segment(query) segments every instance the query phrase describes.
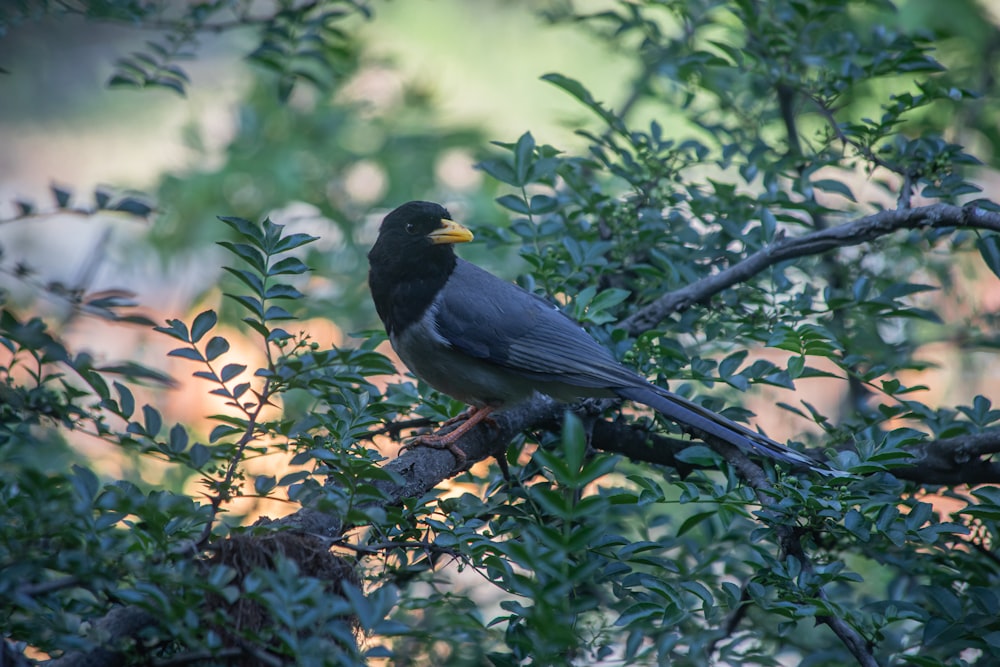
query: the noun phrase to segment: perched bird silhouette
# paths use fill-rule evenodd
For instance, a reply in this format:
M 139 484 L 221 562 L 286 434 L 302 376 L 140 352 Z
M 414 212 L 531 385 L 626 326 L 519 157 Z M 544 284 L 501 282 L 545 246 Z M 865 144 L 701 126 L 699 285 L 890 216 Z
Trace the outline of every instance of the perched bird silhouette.
M 821 464 L 762 435 L 653 384 L 621 364 L 575 322 L 549 302 L 456 256 L 453 245 L 473 240 L 470 230 L 452 220 L 446 208 L 431 202 L 413 201 L 396 208 L 383 219 L 377 240 L 369 253 L 369 285 L 376 308 L 398 357 L 418 377 L 436 389 L 472 407 L 463 425 L 444 435 L 423 436 L 416 444 L 451 450 L 462 467 L 466 455 L 453 443 L 495 410 L 525 401 L 536 391 L 567 402 L 584 397 L 618 397 L 647 405 L 693 434 L 722 441 L 747 452 L 826 474 L 836 474 Z

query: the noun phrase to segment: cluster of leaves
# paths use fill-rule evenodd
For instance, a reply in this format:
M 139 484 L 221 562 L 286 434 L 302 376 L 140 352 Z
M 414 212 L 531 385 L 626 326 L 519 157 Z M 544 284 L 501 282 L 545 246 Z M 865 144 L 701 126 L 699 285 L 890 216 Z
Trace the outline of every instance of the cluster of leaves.
M 94 270 L 89 261 L 75 284 L 43 279 L 37 269 L 22 257 L 4 252 L 4 247 L 0 244 L 0 273 L 56 298 L 69 306 L 74 313 L 82 313 L 124 323 L 149 325 L 153 322 L 133 309 L 138 304 L 132 291 L 126 289 L 90 290 L 88 283 Z M 53 206 L 41 208 L 28 199 L 15 199 L 16 214 L 0 220 L 0 225 L 19 222 L 29 224 L 35 219 L 61 215 L 88 217 L 103 215 L 119 216 L 139 222 L 146 220 L 155 210 L 144 195 L 132 192 L 118 192 L 106 186 L 97 187 L 93 194 L 93 205 L 73 204 L 73 190 L 53 183 L 50 187 L 53 200 Z
M 268 566 L 245 571 L 224 558 L 192 559 L 191 553 L 218 551 L 219 540 L 238 530 L 238 515 L 225 519 L 234 498 L 281 495 L 294 503 L 310 502 L 356 524 L 374 523 L 363 508 L 382 498 L 370 481 L 387 479 L 376 453 L 361 446 L 361 439 L 386 413 L 367 377 L 392 372 L 391 364 L 368 343 L 352 349 L 329 349 L 276 325 L 295 319 L 281 303 L 293 303 L 303 296 L 287 279 L 307 271 L 295 252 L 316 238 L 303 234 L 284 234 L 280 225 L 225 218 L 239 240 L 222 245 L 244 264 L 228 268 L 245 289 L 229 296 L 248 313 L 243 322 L 259 336 L 268 364 L 253 371 L 239 361 L 224 363 L 230 348 L 214 310 L 203 311 L 189 324 L 174 319 L 156 329 L 183 344 L 169 354 L 199 364 L 193 376 L 210 383 L 209 393 L 223 398 L 227 411 L 211 418 L 217 425 L 201 440 L 185 424 L 169 424 L 155 405 L 140 405 L 128 383 L 145 378 L 166 381 L 162 374 L 130 364 L 95 367 L 85 355 L 72 356 L 38 319 L 22 323 L 7 309 L 2 313 L 2 343 L 12 357 L 4 372 L 2 422 L 3 513 L 10 519 L 1 555 L 4 633 L 50 653 L 89 647 L 94 639 L 80 634 L 77 619 L 101 617 L 116 602 L 157 618 L 168 631 L 142 649 L 158 656 L 178 644 L 218 652 L 257 653 L 342 664 L 364 660 L 347 618 L 365 632 L 381 632 L 396 597 L 394 586 L 358 593 L 352 567 L 345 567 L 344 581 L 331 583 L 277 552 Z M 72 472 L 47 474 L 33 468 L 31 449 L 38 443 L 37 428 L 48 426 L 80 431 L 107 442 L 123 454 L 151 458 L 195 474 L 209 499 L 203 503 L 180 491 L 144 490 L 132 482 L 102 483 L 92 470 L 75 465 Z M 222 611 L 232 613 L 238 604 L 253 604 L 268 622 L 262 627 L 230 628 Z M 248 459 L 283 455 L 288 474 L 247 477 Z M 275 403 L 294 402 L 297 394 L 305 398 L 308 407 L 296 416 L 293 409 L 268 413 Z M 328 493 L 322 483 L 327 474 L 342 483 Z
M 296 85 L 303 81 L 327 90 L 356 57 L 356 46 L 352 43 L 349 32 L 337 25 L 354 17 L 371 18 L 371 10 L 359 0 L 345 0 L 297 2 L 289 0 L 273 3 L 256 0 L 213 0 L 188 4 L 181 7 L 170 1 L 137 2 L 131 0 L 73 3 L 44 1 L 16 2 L 0 10 L 0 31 L 23 21 L 49 15 L 78 15 L 90 21 L 132 25 L 160 31 L 163 35 L 156 41 L 146 41 L 146 48 L 117 59 L 108 86 L 131 88 L 164 88 L 184 96 L 191 80 L 180 63 L 195 58 L 199 35 L 238 30 L 257 30 L 259 43 L 248 55 L 249 60 L 277 73 L 277 93 L 282 100 L 287 100 Z
M 47 216 L 62 213 L 90 216 L 103 211 L 118 212 L 146 220 L 156 209 L 143 194 L 131 192 L 119 192 L 107 186 L 98 186 L 93 193 L 93 205 L 73 204 L 73 190 L 63 185 L 53 183 L 50 188 L 54 206 L 50 208 L 40 209 L 35 202 L 27 199 L 18 199 L 14 201 L 17 210 L 16 215 L 0 220 L 0 224 L 12 222 L 32 217 Z
M 579 100 L 603 126 L 600 132 L 580 131 L 591 142 L 589 156 L 565 158 L 552 146 L 537 146 L 529 133 L 505 147 L 510 153 L 480 163 L 485 172 L 516 190 L 496 200 L 519 217 L 498 238 L 520 241 L 533 277 L 548 293 L 565 295 L 571 312 L 585 323 L 602 324 L 624 319 L 635 307 L 737 262 L 783 233 L 823 229 L 842 220 L 847 211 L 877 210 L 890 198 L 909 206 L 910 192 L 947 201 L 979 190 L 962 168 L 978 162 L 954 144 L 928 136 L 906 140 L 906 119 L 925 107 L 968 98 L 935 78 L 919 83 L 921 94 L 892 94 L 879 119 L 863 121 L 879 131 L 862 142 L 853 133 L 853 119 L 838 120 L 830 109 L 848 108 L 864 87 L 902 72 L 940 72 L 926 39 L 876 28 L 862 36 L 862 26 L 831 31 L 829 22 L 845 22 L 850 2 L 780 2 L 761 15 L 752 3 L 623 3 L 619 8 L 572 18 L 594 24 L 619 48 L 637 41 L 646 66 L 635 94 L 664 114 L 674 113 L 673 96 L 699 131 L 689 139 L 668 138 L 656 120 L 643 129 L 631 129 L 624 113 L 610 111 L 579 82 L 554 73 L 543 77 Z M 681 312 L 663 331 L 645 332 L 639 354 L 666 377 L 688 376 L 701 381 L 722 380 L 742 390 L 755 382 L 793 389 L 795 379 L 828 376 L 833 371 L 807 366 L 808 357 L 837 365 L 835 374 L 894 401 L 905 390 L 894 377 L 898 372 L 926 369 L 912 343 L 941 322 L 928 293 L 953 283 L 953 261 L 934 259 L 931 250 L 942 244 L 960 252 L 975 244 L 991 269 L 997 271 L 996 235 L 945 234 L 932 230 L 886 241 L 867 251 L 863 262 L 854 262 L 854 254 L 774 267 L 767 275 L 719 297 L 722 309 Z M 739 372 L 728 339 L 754 340 L 796 354 L 785 370 L 762 360 Z M 879 178 L 867 201 L 858 202 L 852 192 L 857 164 Z M 667 336 L 729 355 L 712 378 L 715 362 L 692 355 Z M 725 175 L 707 181 L 686 176 L 708 166 Z M 846 419 L 868 419 L 865 407 L 852 401 Z M 684 26 L 683 41 L 670 38 L 671 16 Z M 912 280 L 918 270 L 937 286 Z M 824 39 L 801 40 L 814 32 Z
M 320 89 L 330 89 L 338 76 L 353 69 L 357 49 L 352 43 L 348 32 L 336 25 L 347 17 L 358 13 L 370 19 L 370 11 L 362 4 L 355 2 L 344 2 L 332 7 L 317 4 L 286 8 L 269 21 L 262 31 L 260 45 L 248 56 L 250 60 L 276 72 L 279 76 L 278 91 L 280 99 L 287 100 L 298 80 L 308 81 Z

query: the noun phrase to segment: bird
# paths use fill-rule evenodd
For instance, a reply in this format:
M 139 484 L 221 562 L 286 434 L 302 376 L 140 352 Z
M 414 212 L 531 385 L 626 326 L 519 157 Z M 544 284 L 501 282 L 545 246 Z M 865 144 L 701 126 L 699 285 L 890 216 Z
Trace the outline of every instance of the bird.
M 474 240 L 471 230 L 457 222 L 441 204 L 413 200 L 392 210 L 383 220 L 369 254 L 368 282 L 375 307 L 397 356 L 415 376 L 437 390 L 469 406 L 459 427 L 443 435 L 424 435 L 413 444 L 451 450 L 460 469 L 465 463 L 465 453 L 455 445 L 459 438 L 496 411 L 526 401 L 537 392 L 567 403 L 590 397 L 624 399 L 647 406 L 679 425 L 684 431 L 704 439 L 721 441 L 748 453 L 824 474 L 838 474 L 826 465 L 654 384 L 619 362 L 579 324 L 547 300 L 456 256 L 455 245 Z

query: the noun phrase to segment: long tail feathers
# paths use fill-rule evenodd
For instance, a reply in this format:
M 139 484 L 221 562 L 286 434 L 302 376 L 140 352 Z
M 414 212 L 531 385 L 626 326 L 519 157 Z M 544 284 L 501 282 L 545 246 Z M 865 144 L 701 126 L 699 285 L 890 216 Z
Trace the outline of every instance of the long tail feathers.
M 842 473 L 828 468 L 823 464 L 784 446 L 762 435 L 679 396 L 651 385 L 614 388 L 618 396 L 650 407 L 680 425 L 719 439 L 738 448 L 744 452 L 757 454 L 798 467 L 806 467 L 820 474 L 839 477 Z

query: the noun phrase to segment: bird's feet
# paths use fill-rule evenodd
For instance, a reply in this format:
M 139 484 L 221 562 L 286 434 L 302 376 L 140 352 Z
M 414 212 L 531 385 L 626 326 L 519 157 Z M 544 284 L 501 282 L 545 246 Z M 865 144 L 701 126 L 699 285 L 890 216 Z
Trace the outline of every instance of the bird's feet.
M 449 438 L 451 433 L 439 436 L 434 434 L 419 436 L 404 444 L 400 448 L 400 453 L 406 451 L 424 447 L 434 449 L 449 451 L 456 459 L 455 470 L 465 470 L 468 457 L 464 451 L 457 444 L 454 438 Z
M 453 430 L 441 435 L 435 434 L 420 436 L 402 446 L 400 452 L 420 447 L 447 450 L 456 458 L 455 470 L 461 471 L 465 469 L 468 458 L 465 452 L 456 444 L 459 439 L 482 421 L 491 421 L 488 416 L 494 411 L 493 407 L 484 407 L 482 408 L 471 408 L 460 415 L 445 422 L 442 426 L 446 426 L 456 423 L 464 418 L 465 422 Z

